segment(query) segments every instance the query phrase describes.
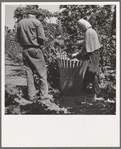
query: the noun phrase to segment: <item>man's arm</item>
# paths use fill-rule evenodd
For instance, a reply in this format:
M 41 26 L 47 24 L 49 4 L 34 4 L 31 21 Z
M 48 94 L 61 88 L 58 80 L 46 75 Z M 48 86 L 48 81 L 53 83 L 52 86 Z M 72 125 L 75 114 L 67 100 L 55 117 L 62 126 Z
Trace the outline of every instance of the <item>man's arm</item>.
M 17 26 L 17 32 L 16 34 L 17 42 L 21 43 L 20 42 L 20 33 L 18 28 Z
M 41 23 L 39 23 L 38 27 L 37 25 L 37 30 L 38 42 L 40 45 L 44 43 L 43 42 L 48 40 L 49 39 L 45 37 L 45 35 L 43 27 Z

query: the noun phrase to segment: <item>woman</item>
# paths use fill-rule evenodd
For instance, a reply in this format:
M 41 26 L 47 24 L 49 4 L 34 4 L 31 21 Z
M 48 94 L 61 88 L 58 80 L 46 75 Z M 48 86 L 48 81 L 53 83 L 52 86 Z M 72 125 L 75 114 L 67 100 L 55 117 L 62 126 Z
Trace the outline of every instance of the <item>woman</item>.
M 89 62 L 85 75 L 83 85 L 83 90 L 86 91 L 87 91 L 87 88 L 91 83 L 92 87 L 90 91 L 92 93 L 100 94 L 98 93 L 100 92 L 99 85 L 99 61 L 100 53 L 99 55 L 100 44 L 98 40 L 98 37 L 96 32 L 93 28 L 92 30 L 91 24 L 87 21 L 83 19 L 80 19 L 78 22 L 79 29 L 83 32 L 84 32 L 84 39 L 83 46 L 81 52 L 79 52 L 75 54 L 72 55 L 72 57 L 78 57 L 82 56 L 80 57 L 85 61 L 89 61 Z M 82 44 L 82 43 L 83 42 L 79 43 Z M 79 46 L 78 42 L 76 45 L 78 44 Z

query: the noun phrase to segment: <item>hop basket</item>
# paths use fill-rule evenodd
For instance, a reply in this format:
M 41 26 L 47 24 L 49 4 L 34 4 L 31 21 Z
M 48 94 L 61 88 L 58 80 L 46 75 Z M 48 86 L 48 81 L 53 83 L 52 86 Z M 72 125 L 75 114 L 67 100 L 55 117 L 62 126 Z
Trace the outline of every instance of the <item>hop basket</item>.
M 62 93 L 67 96 L 77 96 L 82 94 L 82 88 L 85 72 L 87 67 L 87 63 L 84 62 L 80 60 L 74 59 L 72 59 L 72 60 L 68 58 L 66 53 L 59 54 L 58 52 L 57 56 L 57 60 L 59 68 L 60 74 L 60 88 Z

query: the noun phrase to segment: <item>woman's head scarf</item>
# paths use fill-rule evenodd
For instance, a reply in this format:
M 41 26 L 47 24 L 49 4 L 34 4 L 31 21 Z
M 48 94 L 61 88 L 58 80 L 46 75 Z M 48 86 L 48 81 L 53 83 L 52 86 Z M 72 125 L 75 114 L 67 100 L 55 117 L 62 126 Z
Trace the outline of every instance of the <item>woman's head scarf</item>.
M 82 27 L 86 30 L 90 27 L 92 27 L 90 23 L 87 21 L 83 19 L 81 19 L 78 21 L 79 25 L 84 26 Z
M 85 40 L 84 44 L 84 48 L 86 52 L 92 52 L 100 48 L 100 44 L 98 38 L 98 36 L 95 30 L 92 29 L 86 32 L 85 31 L 92 26 L 91 25 L 88 21 L 87 21 L 83 19 L 81 19 L 77 22 L 80 24 L 81 29 L 85 32 L 85 37 L 84 35 L 85 39 L 83 40 Z

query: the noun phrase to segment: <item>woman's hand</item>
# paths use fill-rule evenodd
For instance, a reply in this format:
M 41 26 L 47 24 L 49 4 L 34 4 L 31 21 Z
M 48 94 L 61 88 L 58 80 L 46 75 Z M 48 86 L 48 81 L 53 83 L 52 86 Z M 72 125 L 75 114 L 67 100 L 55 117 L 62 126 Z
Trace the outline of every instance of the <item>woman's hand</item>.
M 78 52 L 71 55 L 73 56 L 70 57 L 74 58 L 80 53 Z
M 74 58 L 78 58 L 79 55 L 82 55 L 82 52 L 80 51 L 76 53 L 73 53 L 71 56 L 72 60 Z

